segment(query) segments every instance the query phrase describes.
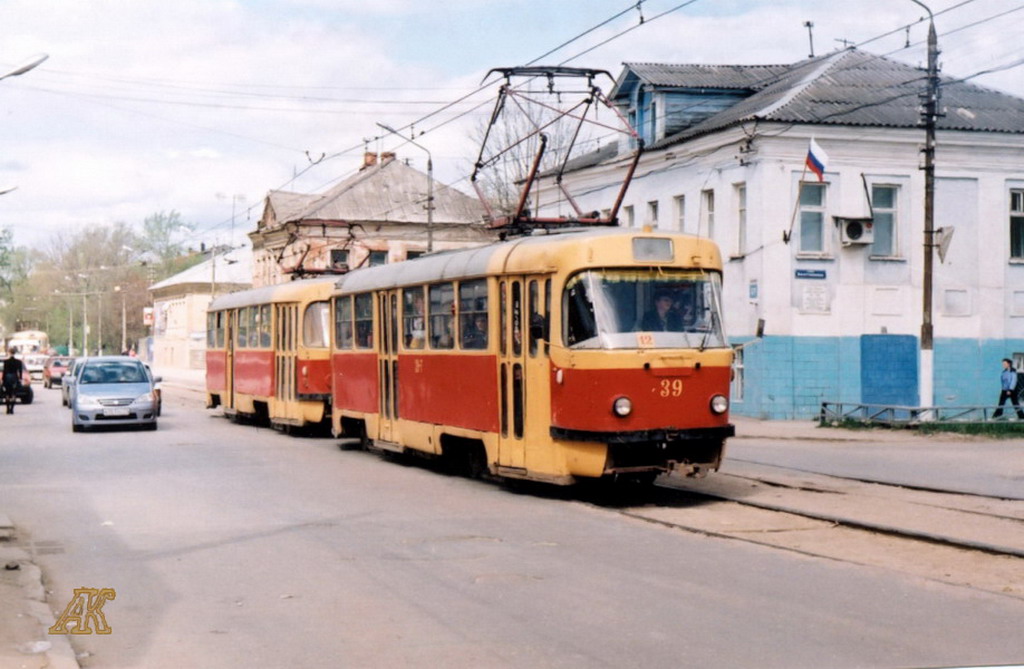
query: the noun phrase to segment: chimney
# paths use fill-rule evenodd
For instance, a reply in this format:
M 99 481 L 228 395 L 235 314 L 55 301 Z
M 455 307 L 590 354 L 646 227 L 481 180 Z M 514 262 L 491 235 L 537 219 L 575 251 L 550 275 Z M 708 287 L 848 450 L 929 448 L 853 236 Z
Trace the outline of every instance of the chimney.
M 380 160 L 382 165 L 388 163 L 396 158 L 396 154 L 393 152 L 382 152 L 380 155 Z
M 377 154 L 374 152 L 368 152 L 364 152 L 364 159 L 363 168 L 374 167 L 377 163 Z

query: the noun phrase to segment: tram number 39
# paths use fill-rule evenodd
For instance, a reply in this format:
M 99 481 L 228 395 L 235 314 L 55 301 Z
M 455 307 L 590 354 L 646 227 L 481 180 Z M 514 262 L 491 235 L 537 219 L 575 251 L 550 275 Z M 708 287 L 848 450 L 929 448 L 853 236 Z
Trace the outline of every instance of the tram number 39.
M 680 379 L 665 379 L 660 381 L 660 397 L 678 397 L 682 395 L 683 389 L 683 381 Z

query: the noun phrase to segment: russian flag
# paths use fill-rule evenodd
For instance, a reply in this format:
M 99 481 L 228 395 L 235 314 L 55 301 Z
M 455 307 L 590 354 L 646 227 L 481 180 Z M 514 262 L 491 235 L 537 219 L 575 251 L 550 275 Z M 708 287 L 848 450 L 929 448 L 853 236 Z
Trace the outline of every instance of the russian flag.
M 817 176 L 819 182 L 824 182 L 824 175 L 828 161 L 828 157 L 824 150 L 818 145 L 814 138 L 811 138 L 805 163 L 807 168 Z

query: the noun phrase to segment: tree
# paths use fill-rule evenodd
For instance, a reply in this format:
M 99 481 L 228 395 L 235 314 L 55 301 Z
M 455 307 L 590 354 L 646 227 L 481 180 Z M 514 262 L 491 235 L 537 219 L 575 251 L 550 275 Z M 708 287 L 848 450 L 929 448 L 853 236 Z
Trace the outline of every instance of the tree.
M 125 320 L 125 337 L 130 344 L 147 335 L 148 329 L 142 322 L 143 307 L 150 305 L 149 286 L 202 260 L 202 256 L 184 254 L 173 237 L 180 229 L 191 230 L 193 225 L 182 222 L 177 212 L 152 214 L 143 221 L 141 234 L 132 226 L 125 223 L 88 226 L 73 234 L 62 233 L 53 236 L 45 248 L 35 252 L 11 248 L 9 235 L 0 234 L 0 268 L 0 297 L 4 298 L 0 316 L 8 328 L 26 326 L 48 331 L 53 345 L 70 343 L 79 350 L 88 341 L 89 352 L 94 352 L 101 346 L 105 352 L 120 352 L 123 315 Z M 87 325 L 88 335 L 82 335 Z

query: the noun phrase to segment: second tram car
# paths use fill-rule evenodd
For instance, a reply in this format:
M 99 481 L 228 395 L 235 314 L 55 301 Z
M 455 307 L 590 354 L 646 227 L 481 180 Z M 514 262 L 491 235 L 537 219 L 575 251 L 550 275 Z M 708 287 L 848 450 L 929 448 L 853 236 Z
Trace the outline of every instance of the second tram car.
M 629 477 L 645 481 L 670 470 L 698 476 L 719 467 L 726 438 L 735 433 L 728 419 L 732 351 L 722 328 L 720 251 L 712 241 L 686 235 L 607 229 L 532 235 L 480 248 L 432 255 L 410 261 L 355 271 L 339 278 L 333 299 L 333 431 L 336 436 L 358 437 L 383 449 L 458 458 L 476 472 L 562 484 L 588 479 Z
M 334 279 L 310 279 L 233 293 L 215 299 L 208 309 L 206 373 L 207 407 L 221 406 L 228 417 L 251 419 L 286 430 L 327 424 L 330 419 L 331 376 L 330 365 L 330 299 Z

